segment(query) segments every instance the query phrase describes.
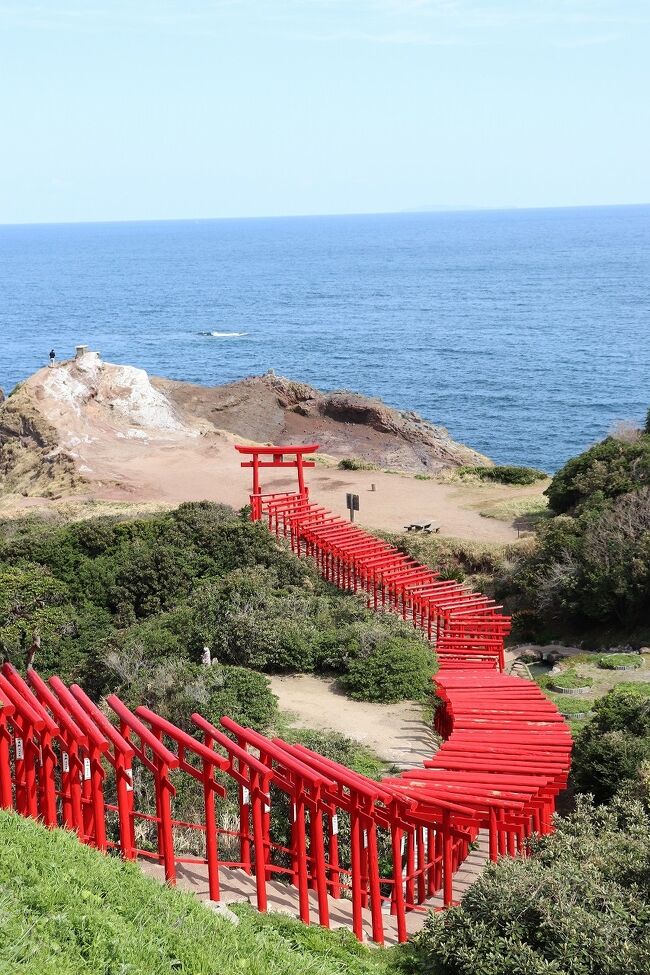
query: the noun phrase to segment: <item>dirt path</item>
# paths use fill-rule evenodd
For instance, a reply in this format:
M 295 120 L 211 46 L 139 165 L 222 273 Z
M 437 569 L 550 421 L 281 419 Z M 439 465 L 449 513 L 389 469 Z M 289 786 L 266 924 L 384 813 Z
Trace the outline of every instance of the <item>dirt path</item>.
M 306 675 L 271 676 L 271 688 L 278 698 L 280 708 L 294 716 L 295 727 L 339 732 L 365 745 L 386 762 L 402 768 L 417 767 L 436 750 L 436 739 L 423 720 L 421 707 L 412 702 L 401 702 L 397 704 L 378 704 L 351 701 L 336 690 L 333 680 Z

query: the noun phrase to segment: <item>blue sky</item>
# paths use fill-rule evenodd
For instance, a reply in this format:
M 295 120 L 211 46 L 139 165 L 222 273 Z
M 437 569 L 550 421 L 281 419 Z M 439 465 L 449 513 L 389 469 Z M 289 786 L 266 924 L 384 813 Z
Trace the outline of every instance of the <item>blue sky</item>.
M 650 202 L 650 0 L 210 0 L 0 0 L 0 223 L 390 211 L 441 206 L 553 206 Z

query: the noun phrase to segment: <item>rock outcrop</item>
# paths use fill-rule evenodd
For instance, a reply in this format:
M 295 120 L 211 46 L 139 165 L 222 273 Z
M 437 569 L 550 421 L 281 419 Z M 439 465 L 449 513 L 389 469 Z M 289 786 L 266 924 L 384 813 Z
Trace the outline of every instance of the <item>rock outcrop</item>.
M 97 354 L 89 352 L 76 359 L 42 369 L 16 388 L 0 406 L 0 489 L 4 493 L 35 495 L 50 498 L 83 491 L 92 480 L 120 482 L 120 462 L 126 451 L 120 442 L 136 442 L 143 446 L 151 442 L 176 442 L 199 436 L 201 428 L 180 418 L 173 404 L 151 384 L 145 371 L 133 367 L 104 364 Z M 113 466 L 112 473 L 104 462 L 97 471 L 88 458 L 95 455 Z
M 158 379 L 152 382 L 183 411 L 206 420 L 216 427 L 253 441 L 283 443 L 312 441 L 320 444 L 322 452 L 338 458 L 356 458 L 380 467 L 415 473 L 438 473 L 443 469 L 463 465 L 489 465 L 492 461 L 472 449 L 454 441 L 445 428 L 431 424 L 414 413 L 392 409 L 380 400 L 347 391 L 324 393 L 308 385 L 270 374 L 217 387 L 206 387 Z
M 119 491 L 118 496 L 163 497 L 173 469 L 176 480 L 172 496 L 178 496 L 178 483 L 215 464 L 216 455 L 232 454 L 232 439 L 239 438 L 255 442 L 319 442 L 323 453 L 338 458 L 354 458 L 377 467 L 432 474 L 460 464 L 489 464 L 490 460 L 451 439 L 446 430 L 422 420 L 418 415 L 391 409 L 382 402 L 350 392 L 323 393 L 307 385 L 269 374 L 218 387 L 206 387 L 150 377 L 142 369 L 102 362 L 96 353 L 86 352 L 75 359 L 44 368 L 22 383 L 0 406 L 0 492 L 52 498 L 112 487 Z
M 74 458 L 63 449 L 60 443 L 58 432 L 39 408 L 29 389 L 22 385 L 0 403 L 0 492 L 55 497 L 78 488 L 83 480 L 76 468 Z

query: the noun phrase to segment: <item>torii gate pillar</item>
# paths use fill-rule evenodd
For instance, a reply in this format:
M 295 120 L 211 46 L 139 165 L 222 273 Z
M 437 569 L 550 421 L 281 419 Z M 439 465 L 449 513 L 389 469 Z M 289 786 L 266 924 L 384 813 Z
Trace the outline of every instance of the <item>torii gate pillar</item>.
M 308 489 L 305 483 L 304 470 L 315 466 L 314 462 L 305 459 L 305 455 L 313 454 L 319 447 L 318 443 L 304 446 L 251 446 L 235 445 L 235 449 L 241 454 L 252 457 L 247 461 L 242 461 L 241 466 L 245 468 L 252 468 L 253 475 L 252 492 L 250 496 L 251 508 L 251 520 L 256 521 L 261 519 L 263 511 L 263 499 L 274 495 L 263 495 L 260 480 L 260 468 L 292 468 L 297 470 L 298 488 L 298 497 L 308 498 Z

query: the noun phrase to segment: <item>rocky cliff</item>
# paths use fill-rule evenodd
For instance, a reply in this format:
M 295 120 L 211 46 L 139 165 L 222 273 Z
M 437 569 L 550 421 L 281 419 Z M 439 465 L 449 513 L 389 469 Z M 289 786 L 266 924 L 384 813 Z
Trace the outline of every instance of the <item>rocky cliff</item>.
M 349 392 L 325 393 L 271 374 L 217 387 L 206 387 L 150 377 L 141 369 L 102 362 L 96 353 L 87 353 L 76 359 L 42 369 L 27 380 L 0 404 L 0 490 L 4 493 L 55 497 L 106 488 L 128 496 L 165 497 L 165 484 L 175 477 L 176 483 L 169 496 L 177 496 L 178 481 L 190 480 L 201 471 L 231 470 L 232 441 L 237 438 L 258 442 L 319 442 L 322 452 L 335 458 L 352 457 L 383 468 L 432 474 L 460 464 L 489 464 L 490 460 L 451 439 L 444 429 L 430 424 L 414 414 L 395 411 L 379 401 Z
M 444 427 L 432 425 L 414 413 L 392 409 L 380 400 L 347 391 L 324 393 L 310 386 L 271 373 L 218 387 L 206 387 L 158 379 L 151 380 L 182 412 L 207 421 L 215 427 L 256 442 L 281 443 L 318 442 L 322 452 L 338 458 L 356 458 L 380 467 L 415 473 L 437 473 L 446 468 L 467 464 L 488 465 L 492 461 L 472 449 L 453 441 Z

